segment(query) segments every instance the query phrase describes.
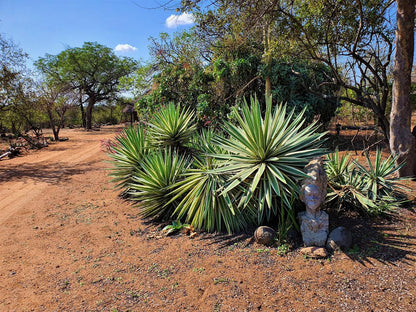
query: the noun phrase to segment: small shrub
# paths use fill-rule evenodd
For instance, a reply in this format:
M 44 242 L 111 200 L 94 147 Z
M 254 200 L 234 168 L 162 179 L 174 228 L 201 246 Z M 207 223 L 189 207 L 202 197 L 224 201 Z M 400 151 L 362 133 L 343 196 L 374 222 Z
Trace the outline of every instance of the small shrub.
M 365 167 L 353 159 L 347 154 L 340 157 L 338 150 L 327 156 L 328 160 L 325 167 L 328 177 L 328 183 L 331 190 L 327 196 L 327 201 L 336 203 L 339 210 L 345 208 L 354 209 L 369 215 L 378 215 L 397 208 L 403 201 L 397 190 L 405 188 L 398 183 L 404 178 L 395 178 L 395 173 L 400 169 L 402 165 L 396 166 L 396 158 L 391 156 L 384 160 L 381 159 L 381 151 L 378 149 L 376 153 L 375 161 L 373 165 L 367 153 L 366 156 L 367 163 Z
M 297 195 L 299 190 L 298 181 L 307 176 L 302 170 L 312 157 L 321 155 L 325 152 L 320 147 L 324 134 L 316 133 L 317 127 L 316 123 L 305 126 L 304 111 L 294 118 L 294 109 L 287 114 L 285 105 L 278 105 L 273 109 L 270 97 L 266 102 L 266 110 L 263 117 L 258 100 L 252 98 L 250 107 L 246 102 L 241 109 L 241 113 L 235 112 L 237 126 L 227 122 L 225 128 L 228 138 L 218 137 L 212 140 L 228 153 L 212 156 L 223 162 L 222 166 L 215 171 L 219 173 L 227 173 L 230 177 L 222 193 L 223 195 L 239 186 L 246 190 L 239 198 L 238 207 L 244 208 L 250 203 L 256 206 L 258 224 L 277 216 L 282 206 L 289 212 L 293 209 L 290 198 Z

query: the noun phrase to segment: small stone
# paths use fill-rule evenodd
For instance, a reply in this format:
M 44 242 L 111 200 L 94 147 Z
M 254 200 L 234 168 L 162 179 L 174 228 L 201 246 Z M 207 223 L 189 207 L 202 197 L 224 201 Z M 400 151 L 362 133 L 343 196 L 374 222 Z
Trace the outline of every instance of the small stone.
M 340 226 L 333 230 L 330 234 L 328 238 L 327 244 L 327 248 L 331 249 L 332 250 L 336 250 L 340 249 L 343 250 L 347 250 L 351 247 L 352 243 L 352 233 L 346 228 L 342 226 Z
M 287 233 L 286 240 L 289 245 L 294 246 L 297 244 L 300 239 L 300 235 L 298 231 L 294 228 L 292 227 Z
M 276 236 L 276 234 L 275 230 L 267 226 L 261 226 L 257 228 L 254 234 L 255 241 L 260 244 L 266 245 L 270 245 L 274 243 L 274 240 Z
M 315 259 L 326 258 L 328 255 L 328 253 L 325 248 L 321 247 L 318 247 L 313 246 L 309 247 L 305 247 L 300 249 L 300 252 L 304 255 L 310 258 L 317 258 Z

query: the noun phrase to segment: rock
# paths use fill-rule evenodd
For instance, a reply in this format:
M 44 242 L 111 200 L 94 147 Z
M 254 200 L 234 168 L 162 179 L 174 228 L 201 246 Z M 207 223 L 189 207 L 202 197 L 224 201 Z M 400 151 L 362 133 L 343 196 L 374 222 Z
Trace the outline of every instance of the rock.
M 351 247 L 352 243 L 352 233 L 346 228 L 342 226 L 340 226 L 333 230 L 329 235 L 327 243 L 327 248 L 334 250 L 340 249 L 343 250 L 347 250 Z
M 254 233 L 254 237 L 256 242 L 260 244 L 266 245 L 270 245 L 274 243 L 274 240 L 276 236 L 276 234 L 275 230 L 267 226 L 259 226 Z
M 300 252 L 304 255 L 310 258 L 317 258 L 315 259 L 326 258 L 328 255 L 328 253 L 326 249 L 322 247 L 318 247 L 313 246 L 309 247 L 305 247 L 300 249 Z
M 300 236 L 297 230 L 293 227 L 287 232 L 286 240 L 289 245 L 294 246 L 298 244 L 300 240 Z

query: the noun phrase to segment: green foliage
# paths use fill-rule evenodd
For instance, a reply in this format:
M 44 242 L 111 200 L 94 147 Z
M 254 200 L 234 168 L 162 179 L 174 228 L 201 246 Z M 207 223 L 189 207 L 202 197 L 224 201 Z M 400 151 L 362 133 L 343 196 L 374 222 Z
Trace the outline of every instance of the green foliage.
M 12 107 L 13 105 L 18 104 L 21 98 L 26 96 L 26 90 L 27 82 L 25 78 L 25 63 L 28 57 L 28 55 L 24 52 L 11 40 L 6 38 L 0 33 L 0 110 L 5 110 Z
M 122 189 L 126 192 L 129 192 L 130 186 L 132 182 L 132 178 L 137 172 L 142 170 L 141 165 L 143 159 L 149 150 L 143 127 L 137 126 L 135 127 L 128 127 L 116 136 L 115 140 L 110 148 L 111 148 L 109 155 L 112 159 L 113 167 L 110 176 L 113 177 L 112 182 L 117 182 L 117 188 Z
M 172 221 L 172 224 L 170 225 L 165 226 L 162 230 L 162 231 L 166 232 L 166 235 L 170 235 L 179 231 L 183 229 L 190 228 L 189 224 L 183 224 L 179 221 Z
M 355 165 L 362 174 L 364 186 L 364 190 L 369 198 L 374 201 L 380 198 L 387 198 L 392 195 L 395 189 L 399 186 L 396 182 L 403 180 L 403 178 L 396 178 L 395 176 L 398 171 L 404 164 L 397 165 L 397 156 L 395 157 L 390 156 L 386 159 L 382 160 L 381 158 L 382 154 L 380 149 L 377 149 L 374 163 L 373 165 L 370 159 L 368 153 L 365 154 L 367 162 L 367 166 L 364 166 L 355 161 Z
M 172 186 L 178 181 L 189 166 L 189 160 L 185 156 L 181 156 L 174 150 L 168 148 L 164 150 L 153 150 L 146 154 L 140 163 L 141 170 L 135 172 L 132 177 L 132 181 L 129 185 L 131 198 L 137 201 L 140 213 L 144 217 L 149 217 L 153 219 L 160 220 L 169 219 L 173 217 L 173 213 L 177 206 L 177 202 L 172 200 Z
M 395 178 L 395 173 L 400 169 L 403 164 L 397 166 L 395 163 L 397 159 L 391 156 L 384 160 L 381 159 L 381 151 L 377 149 L 374 164 L 372 163 L 368 154 L 366 154 L 367 164 L 364 166 L 356 161 L 351 159 L 350 155 L 346 154 L 340 157 L 338 150 L 333 153 L 328 155 L 328 161 L 325 168 L 328 176 L 328 182 L 331 190 L 328 194 L 327 201 L 337 203 L 339 209 L 355 209 L 369 215 L 378 215 L 398 207 L 403 201 L 400 196 L 396 191 L 404 188 L 398 182 L 404 178 Z
M 190 222 L 196 229 L 203 229 L 210 232 L 215 231 L 221 231 L 224 227 L 228 233 L 237 232 L 242 230 L 252 223 L 255 216 L 255 209 L 250 205 L 243 210 L 233 206 L 235 200 L 242 191 L 242 190 L 231 192 L 221 193 L 223 187 L 227 181 L 227 175 L 222 173 L 215 172 L 221 164 L 217 159 L 207 154 L 213 153 L 219 150 L 215 145 L 211 145 L 211 132 L 203 132 L 199 141 L 199 145 L 205 153 L 194 159 L 193 167 L 184 174 L 184 179 L 172 186 L 174 199 L 182 198 L 175 211 L 179 218 L 185 218 L 186 222 Z
M 127 58 L 121 58 L 115 55 L 111 49 L 95 42 L 85 42 L 82 47 L 69 48 L 56 55 L 47 55 L 35 62 L 35 66 L 44 74 L 46 80 L 57 84 L 62 83 L 70 85 L 73 90 L 77 90 L 87 97 L 88 103 L 86 111 L 86 127 L 91 130 L 92 122 L 92 109 L 95 104 L 102 101 L 114 99 L 119 90 L 118 86 L 121 78 L 127 76 L 136 70 L 136 63 L 133 59 Z
M 188 144 L 195 133 L 196 129 L 194 121 L 194 113 L 189 109 L 181 109 L 180 104 L 176 107 L 172 102 L 159 110 L 149 122 L 149 137 L 150 135 L 152 145 L 159 147 L 171 147 L 182 151 L 186 151 L 188 147 Z
M 223 192 L 224 194 L 241 185 L 247 191 L 240 199 L 238 207 L 245 207 L 254 199 L 257 207 L 257 216 L 259 225 L 264 220 L 270 220 L 272 216 L 278 216 L 281 201 L 286 210 L 291 210 L 292 206 L 289 199 L 298 192 L 297 182 L 306 176 L 302 170 L 311 158 L 322 154 L 324 150 L 319 148 L 323 134 L 315 133 L 317 125 L 313 123 L 303 128 L 305 121 L 302 111 L 295 119 L 293 110 L 286 115 L 286 106 L 279 105 L 272 109 L 271 99 L 266 100 L 266 111 L 263 118 L 257 99 L 252 99 L 250 108 L 245 102 L 240 114 L 236 114 L 237 126 L 227 122 L 225 129 L 229 137 L 225 138 L 218 137 L 213 140 L 229 154 L 212 155 L 224 162 L 224 166 L 216 171 L 232 175 Z
M 294 59 L 288 60 L 280 59 L 282 60 L 273 60 L 271 66 L 263 66 L 263 75 L 267 75 L 271 78 L 273 99 L 278 103 L 282 102 L 286 103 L 288 107 L 293 108 L 298 113 L 305 108 L 304 116 L 310 123 L 318 115 L 321 123 L 327 124 L 335 114 L 338 104 L 338 102 L 335 97 L 325 98 L 321 95 L 333 95 L 340 89 L 332 83 L 332 75 L 328 67 L 320 63 L 311 63 Z

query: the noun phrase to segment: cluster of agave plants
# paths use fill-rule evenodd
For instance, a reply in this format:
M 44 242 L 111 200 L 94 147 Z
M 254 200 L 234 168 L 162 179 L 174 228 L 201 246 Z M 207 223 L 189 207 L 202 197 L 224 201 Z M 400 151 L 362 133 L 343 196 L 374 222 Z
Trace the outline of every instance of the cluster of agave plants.
M 250 227 L 276 221 L 279 234 L 284 235 L 291 226 L 296 226 L 296 202 L 299 191 L 299 181 L 305 178 L 304 167 L 313 157 L 324 155 L 327 151 L 322 147 L 325 133 L 318 133 L 318 123 L 305 124 L 304 111 L 297 115 L 292 111 L 287 111 L 285 105 L 272 105 L 271 99 L 266 99 L 266 108 L 262 110 L 256 98 L 251 98 L 250 103 L 245 102 L 233 112 L 236 117 L 235 123 L 225 122 L 219 130 L 197 129 L 194 111 L 183 109 L 178 105 L 170 104 L 162 108 L 145 124 L 124 129 L 116 138 L 109 154 L 113 164 L 111 175 L 118 186 L 129 199 L 136 202 L 142 216 L 160 221 L 173 220 L 188 223 L 198 230 L 234 233 L 246 230 Z M 336 200 L 340 205 L 349 200 L 369 211 L 379 207 L 381 200 L 390 203 L 389 191 L 396 180 L 387 178 L 398 169 L 394 164 L 394 159 L 379 161 L 377 168 L 384 166 L 374 182 L 371 178 L 374 168 L 357 167 L 346 157 L 340 157 L 337 152 L 330 156 L 326 167 L 332 191 L 329 195 L 329 200 Z M 365 172 L 370 173 L 367 179 Z

